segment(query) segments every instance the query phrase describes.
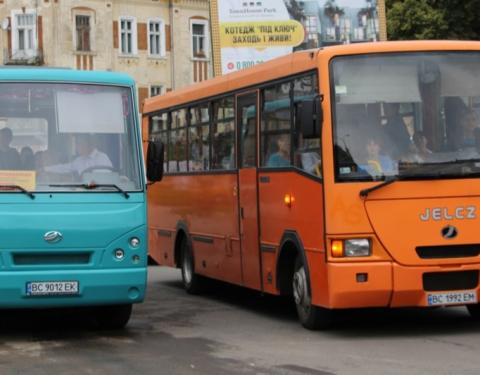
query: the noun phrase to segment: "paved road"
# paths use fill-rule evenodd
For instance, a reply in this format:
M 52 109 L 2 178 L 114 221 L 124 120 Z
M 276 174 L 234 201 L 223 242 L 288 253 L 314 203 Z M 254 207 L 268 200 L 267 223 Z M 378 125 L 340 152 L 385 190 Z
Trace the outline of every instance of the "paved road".
M 151 267 L 149 279 L 149 293 L 147 302 L 135 307 L 133 318 L 126 330 L 115 332 L 97 332 L 83 313 L 63 311 L 13 311 L 0 313 L 0 374 L 220 374 L 297 374 L 318 375 L 343 374 L 480 374 L 480 325 L 473 325 L 463 308 L 424 310 L 371 310 L 342 313 L 338 320 L 336 329 L 328 332 L 312 332 L 302 329 L 297 322 L 294 310 L 289 302 L 215 282 L 207 294 L 200 296 L 189 296 L 182 290 L 178 271 L 164 268 Z

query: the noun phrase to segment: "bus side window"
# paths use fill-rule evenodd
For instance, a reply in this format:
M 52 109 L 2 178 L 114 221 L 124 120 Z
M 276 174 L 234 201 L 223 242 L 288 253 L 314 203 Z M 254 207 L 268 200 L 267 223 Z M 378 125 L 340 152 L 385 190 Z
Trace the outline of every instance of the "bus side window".
M 297 135 L 294 146 L 295 152 L 294 165 L 298 168 L 302 169 L 308 173 L 321 178 L 321 150 L 320 146 L 322 138 L 304 139 L 300 129 L 294 129 L 296 130 L 295 134 Z M 308 74 L 308 75 L 296 78 L 293 83 L 293 89 L 294 103 L 298 103 L 304 100 L 310 100 L 318 95 L 318 80 L 316 74 Z M 296 115 L 295 110 L 293 115 Z
M 167 172 L 168 170 L 168 113 L 163 113 L 159 115 L 154 115 L 150 117 L 149 126 L 149 133 L 151 141 L 161 141 L 164 145 L 164 171 Z
M 291 148 L 291 101 L 290 97 L 291 89 L 291 82 L 287 82 L 267 88 L 262 91 L 261 154 L 261 166 L 275 168 L 288 167 L 292 165 Z
M 219 170 L 230 170 L 235 168 L 235 144 L 234 121 L 234 101 L 233 97 L 228 97 L 213 102 L 213 122 L 212 131 L 213 135 L 212 144 L 212 169 Z
M 210 119 L 209 107 L 207 103 L 202 105 L 190 108 L 189 146 L 189 163 L 188 167 L 189 171 L 205 171 L 209 169 L 210 157 L 210 143 L 209 139 L 210 127 L 209 123 Z
M 183 109 L 172 112 L 172 121 L 169 142 L 168 158 L 169 162 L 169 172 L 183 172 L 187 171 L 187 133 L 187 110 Z

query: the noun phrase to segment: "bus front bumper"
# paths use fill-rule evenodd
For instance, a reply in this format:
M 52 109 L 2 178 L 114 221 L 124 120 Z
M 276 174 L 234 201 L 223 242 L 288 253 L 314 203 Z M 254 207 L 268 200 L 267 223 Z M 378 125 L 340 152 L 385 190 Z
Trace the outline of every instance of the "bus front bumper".
M 328 263 L 328 306 L 324 307 L 335 308 L 389 307 L 429 307 L 428 294 L 459 291 L 464 292 L 475 292 L 480 299 L 480 290 L 478 282 L 471 286 L 451 289 L 448 285 L 443 290 L 441 285 L 438 290 L 424 290 L 423 275 L 433 273 L 448 273 L 466 271 L 480 271 L 480 264 L 472 264 L 447 268 L 434 266 L 425 266 L 421 267 L 405 266 L 389 262 L 364 262 L 360 263 Z
M 146 267 L 131 269 L 73 270 L 51 271 L 0 271 L 0 309 L 11 308 L 39 308 L 62 307 L 71 307 L 124 304 L 138 303 L 143 301 L 145 295 L 147 271 Z M 29 295 L 27 289 L 30 282 L 60 282 L 62 281 L 78 282 L 78 293 L 66 295 Z

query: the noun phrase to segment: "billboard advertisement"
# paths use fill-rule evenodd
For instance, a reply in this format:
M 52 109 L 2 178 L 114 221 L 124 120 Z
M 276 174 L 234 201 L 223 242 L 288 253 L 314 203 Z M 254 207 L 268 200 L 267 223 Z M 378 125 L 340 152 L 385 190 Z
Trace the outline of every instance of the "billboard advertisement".
M 379 9 L 383 10 L 378 3 L 384 0 L 223 0 L 212 0 L 211 4 L 212 10 L 212 32 L 218 35 L 213 35 L 215 57 L 220 74 L 225 74 L 253 66 L 259 63 L 299 50 L 338 44 L 354 43 L 380 40 L 382 26 L 379 21 Z

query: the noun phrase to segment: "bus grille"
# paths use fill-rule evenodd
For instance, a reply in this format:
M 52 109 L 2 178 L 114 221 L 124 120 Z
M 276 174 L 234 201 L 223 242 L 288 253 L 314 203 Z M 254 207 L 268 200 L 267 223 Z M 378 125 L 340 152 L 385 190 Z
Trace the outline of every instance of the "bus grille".
M 479 272 L 475 270 L 470 271 L 441 272 L 425 273 L 423 275 L 423 287 L 425 291 L 445 291 L 458 290 L 473 289 L 478 286 L 479 276 Z
M 453 258 L 468 257 L 474 257 L 480 255 L 480 244 L 467 244 L 465 245 L 456 245 L 434 246 L 427 246 L 417 247 L 416 251 L 419 257 L 423 259 Z
M 90 262 L 91 253 L 86 252 L 84 253 L 22 253 L 18 253 L 13 255 L 13 262 L 15 265 L 24 266 L 52 265 L 84 265 Z

